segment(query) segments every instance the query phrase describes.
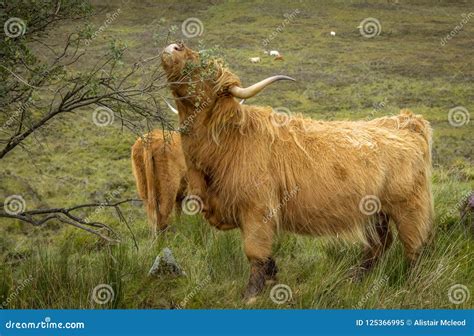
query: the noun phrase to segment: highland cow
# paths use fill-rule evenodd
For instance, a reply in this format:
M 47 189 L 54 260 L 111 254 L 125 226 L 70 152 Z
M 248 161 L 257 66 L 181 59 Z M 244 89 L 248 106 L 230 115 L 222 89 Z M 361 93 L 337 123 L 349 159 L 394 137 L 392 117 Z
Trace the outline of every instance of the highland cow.
M 200 181 L 191 173 L 187 175 L 184 155 L 181 146 L 181 139 L 179 133 L 173 131 L 163 132 L 159 130 L 155 130 L 137 139 L 132 148 L 132 168 L 138 192 L 146 207 L 148 221 L 152 229 L 153 237 L 160 230 L 165 230 L 168 226 L 169 217 L 174 208 L 176 213 L 180 215 L 182 206 L 187 207 L 186 194 L 194 194 L 188 191 L 188 180 L 196 181 L 192 184 L 201 190 L 205 190 L 204 185 L 199 185 Z M 197 210 L 201 210 L 210 224 L 221 230 L 233 229 L 237 225 L 225 223 L 222 219 L 216 199 L 210 199 L 211 206 L 200 202 Z
M 264 288 L 265 280 L 274 280 L 277 270 L 272 254 L 272 246 L 276 233 L 280 230 L 318 236 L 348 234 L 359 238 L 368 246 L 360 269 L 369 270 L 391 244 L 390 219 L 394 222 L 408 259 L 414 261 L 429 236 L 433 218 L 433 208 L 430 184 L 431 166 L 431 129 L 429 123 L 420 116 L 404 110 L 400 116 L 371 121 L 339 122 L 316 121 L 298 116 L 288 118 L 272 112 L 272 108 L 239 104 L 235 98 L 250 98 L 274 81 L 289 78 L 285 76 L 270 77 L 247 88 L 242 88 L 239 78 L 216 60 L 210 60 L 181 44 L 172 44 L 165 48 L 162 55 L 162 63 L 178 108 L 181 124 L 193 115 L 193 121 L 182 136 L 182 144 L 187 166 L 202 184 L 201 192 L 210 208 L 215 203 L 224 219 L 240 228 L 245 252 L 251 266 L 250 277 L 244 296 L 251 302 Z M 196 113 L 196 109 L 204 100 L 207 105 Z
M 148 221 L 152 229 L 153 235 L 156 236 L 158 230 L 163 230 L 167 228 L 169 217 L 175 205 L 178 215 L 181 209 L 181 202 L 185 195 L 187 183 L 185 178 L 186 174 L 186 167 L 184 157 L 181 146 L 181 138 L 177 132 L 163 132 L 159 130 L 155 130 L 137 139 L 135 143 L 132 147 L 132 167 L 139 196 L 143 201 L 146 207 Z

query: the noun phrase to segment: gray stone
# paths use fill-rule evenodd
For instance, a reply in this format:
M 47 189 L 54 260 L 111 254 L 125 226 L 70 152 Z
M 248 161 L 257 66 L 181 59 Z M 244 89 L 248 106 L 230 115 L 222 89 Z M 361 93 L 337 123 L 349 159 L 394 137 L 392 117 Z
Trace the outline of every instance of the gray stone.
M 175 277 L 186 276 L 186 273 L 182 270 L 181 266 L 177 263 L 173 255 L 171 250 L 168 248 L 164 248 L 161 252 L 156 258 L 148 274 L 151 276 L 163 277 L 166 276 Z

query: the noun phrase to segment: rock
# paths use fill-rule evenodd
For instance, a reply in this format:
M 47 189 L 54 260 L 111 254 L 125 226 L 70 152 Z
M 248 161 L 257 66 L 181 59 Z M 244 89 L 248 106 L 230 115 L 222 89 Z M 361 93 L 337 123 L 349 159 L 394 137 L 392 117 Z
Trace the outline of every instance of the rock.
M 176 261 L 173 255 L 171 250 L 168 248 L 164 248 L 161 252 L 156 258 L 152 266 L 149 271 L 148 276 L 156 276 L 158 277 L 167 276 L 175 277 L 186 276 L 186 274 L 179 265 Z

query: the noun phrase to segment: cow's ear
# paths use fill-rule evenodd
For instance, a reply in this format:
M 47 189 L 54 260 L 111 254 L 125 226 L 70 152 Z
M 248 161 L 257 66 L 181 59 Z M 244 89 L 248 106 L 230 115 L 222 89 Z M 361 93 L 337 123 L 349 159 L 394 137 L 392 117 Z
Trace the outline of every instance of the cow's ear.
M 217 69 L 216 78 L 214 85 L 214 91 L 217 95 L 221 96 L 226 95 L 230 95 L 231 89 L 236 86 L 240 86 L 241 85 L 239 77 L 231 72 L 226 68 L 219 64 L 215 64 Z

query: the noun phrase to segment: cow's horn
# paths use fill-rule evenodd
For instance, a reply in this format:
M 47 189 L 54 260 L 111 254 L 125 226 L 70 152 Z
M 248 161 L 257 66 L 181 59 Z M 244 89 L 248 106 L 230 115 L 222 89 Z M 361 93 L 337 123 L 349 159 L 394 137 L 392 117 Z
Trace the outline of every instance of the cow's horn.
M 232 95 L 237 98 L 245 99 L 253 97 L 261 91 L 267 86 L 271 84 L 276 81 L 283 80 L 289 80 L 294 81 L 296 80 L 288 76 L 280 75 L 276 75 L 278 76 L 273 76 L 265 79 L 246 88 L 243 88 L 236 86 L 231 87 L 229 90 Z
M 172 106 L 164 97 L 163 99 L 166 104 L 171 110 L 172 112 L 177 114 L 179 113 L 177 109 Z

